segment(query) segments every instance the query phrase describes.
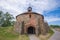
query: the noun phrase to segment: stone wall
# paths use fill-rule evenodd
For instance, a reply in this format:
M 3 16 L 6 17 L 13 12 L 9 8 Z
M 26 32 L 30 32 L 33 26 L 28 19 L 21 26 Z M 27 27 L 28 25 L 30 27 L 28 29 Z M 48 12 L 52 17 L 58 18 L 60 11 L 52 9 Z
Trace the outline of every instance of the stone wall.
M 22 34 L 25 33 L 27 33 L 27 29 L 30 25 L 31 26 L 35 27 L 36 33 L 37 34 L 43 34 L 47 33 L 47 28 L 48 28 L 46 23 L 44 23 L 44 16 L 39 14 L 36 14 L 31 12 L 31 13 L 22 14 L 16 17 L 16 20 L 15 27 L 14 27 L 16 31 Z M 31 15 L 31 19 L 30 17 Z M 30 16 L 29 17 L 29 15 L 30 15 Z M 23 22 L 24 22 L 24 23 L 23 24 Z

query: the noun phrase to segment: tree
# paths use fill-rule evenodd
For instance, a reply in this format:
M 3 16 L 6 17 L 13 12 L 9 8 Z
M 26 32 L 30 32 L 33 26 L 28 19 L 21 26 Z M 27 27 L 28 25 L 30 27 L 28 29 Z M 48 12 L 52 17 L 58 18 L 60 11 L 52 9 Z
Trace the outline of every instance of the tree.
M 3 11 L 0 11 L 0 26 L 4 27 L 13 25 L 14 21 L 11 21 L 14 19 L 13 15 L 9 14 L 9 12 L 3 13 Z
M 2 11 L 0 11 L 0 27 L 2 25 L 4 21 L 4 16 L 3 18 L 4 15 Z
M 14 18 L 13 15 L 9 14 L 7 11 L 4 15 L 4 24 L 3 22 L 2 26 L 10 26 L 11 24 L 12 19 Z
M 58 25 L 50 25 L 50 27 L 55 28 L 60 28 L 60 26 Z

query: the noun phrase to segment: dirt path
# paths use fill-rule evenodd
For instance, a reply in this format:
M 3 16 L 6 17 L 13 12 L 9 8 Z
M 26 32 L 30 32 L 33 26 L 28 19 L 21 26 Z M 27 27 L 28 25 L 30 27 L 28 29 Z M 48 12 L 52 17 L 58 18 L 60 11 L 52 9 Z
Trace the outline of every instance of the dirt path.
M 59 31 L 53 30 L 55 32 L 49 40 L 60 40 L 60 32 Z
M 30 40 L 39 40 L 39 38 L 35 35 L 29 35 Z

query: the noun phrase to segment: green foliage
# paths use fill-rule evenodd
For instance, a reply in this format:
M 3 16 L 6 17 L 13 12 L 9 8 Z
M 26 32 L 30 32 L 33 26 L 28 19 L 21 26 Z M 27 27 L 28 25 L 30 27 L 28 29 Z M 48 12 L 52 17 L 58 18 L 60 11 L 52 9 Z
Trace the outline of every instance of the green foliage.
M 50 28 L 49 32 L 51 35 L 55 32 L 51 29 Z
M 4 16 L 2 11 L 0 11 L 0 27 L 3 23 L 4 19 L 3 15 Z
M 58 25 L 50 25 L 50 27 L 55 28 L 60 28 L 60 26 Z
M 54 32 L 51 28 L 48 33 L 50 34 L 48 38 L 49 39 L 54 33 Z
M 13 22 L 12 20 L 14 19 L 13 15 L 9 14 L 8 12 L 4 13 L 1 11 L 0 12 L 0 26 L 4 27 L 9 26 L 11 26 Z

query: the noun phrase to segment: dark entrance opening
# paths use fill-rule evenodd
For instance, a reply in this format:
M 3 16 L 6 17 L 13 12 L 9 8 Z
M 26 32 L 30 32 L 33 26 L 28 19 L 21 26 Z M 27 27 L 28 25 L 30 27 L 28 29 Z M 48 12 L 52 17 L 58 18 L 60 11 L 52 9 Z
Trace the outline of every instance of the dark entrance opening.
M 27 33 L 30 34 L 35 34 L 35 28 L 31 26 L 27 29 Z

